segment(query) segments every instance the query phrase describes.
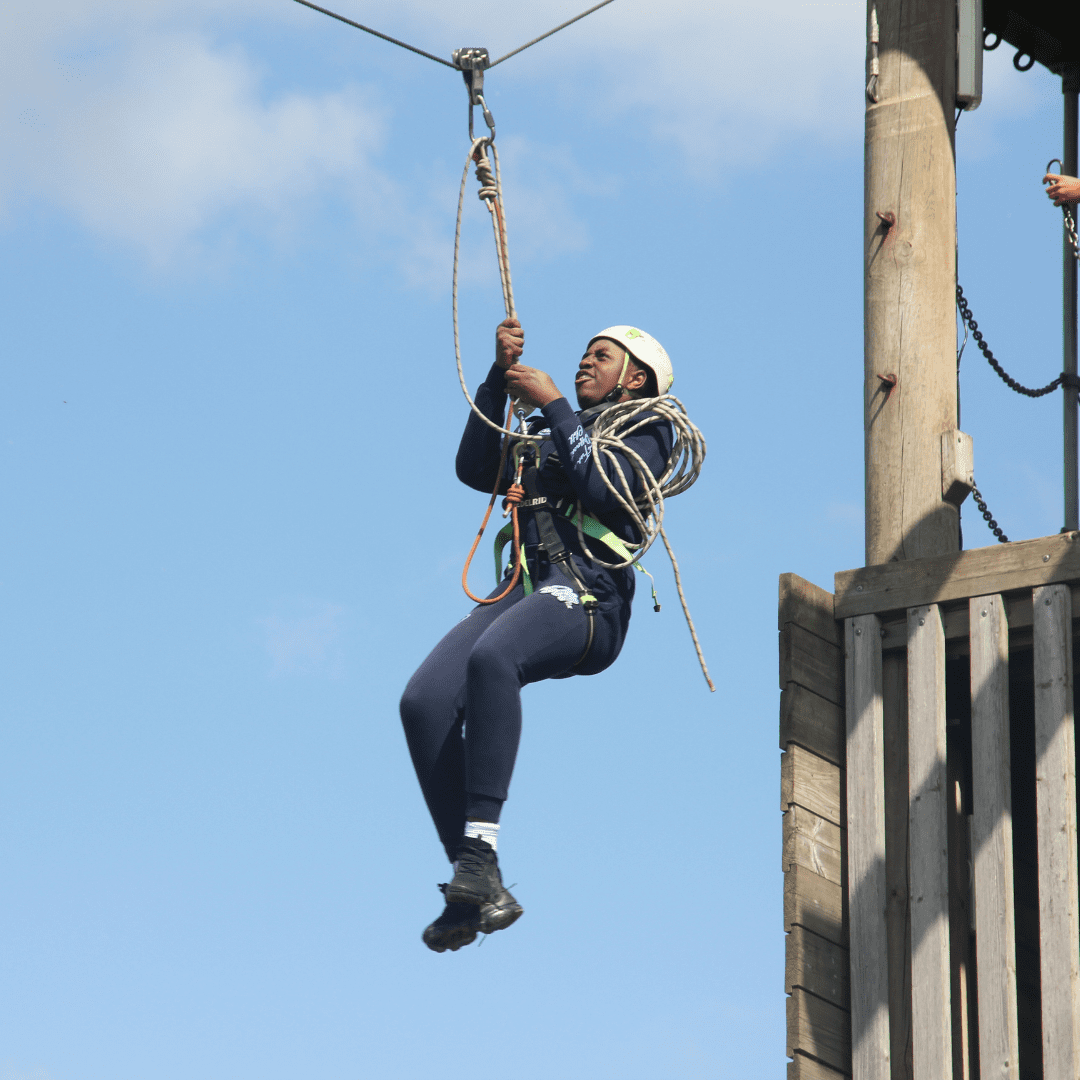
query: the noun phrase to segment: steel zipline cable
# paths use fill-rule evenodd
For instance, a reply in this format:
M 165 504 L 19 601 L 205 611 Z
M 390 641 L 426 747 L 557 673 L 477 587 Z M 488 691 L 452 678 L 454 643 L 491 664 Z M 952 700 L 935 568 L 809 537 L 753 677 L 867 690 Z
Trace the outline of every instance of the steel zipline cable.
M 451 68 L 458 69 L 457 64 L 407 43 L 306 0 L 295 0 L 300 4 L 395 45 Z M 612 2 L 614 0 L 603 0 L 583 12 L 513 50 L 488 64 L 489 69 L 577 22 Z

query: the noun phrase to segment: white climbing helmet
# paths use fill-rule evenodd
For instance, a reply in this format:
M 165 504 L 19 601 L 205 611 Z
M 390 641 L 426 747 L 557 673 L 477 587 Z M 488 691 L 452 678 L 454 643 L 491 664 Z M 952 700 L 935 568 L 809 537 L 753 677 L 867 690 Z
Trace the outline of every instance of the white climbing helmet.
M 620 345 L 638 362 L 651 370 L 656 377 L 658 392 L 662 395 L 669 391 L 674 379 L 672 364 L 666 350 L 655 338 L 635 327 L 627 325 L 616 325 L 605 329 L 591 338 L 588 345 L 601 338 L 609 339 Z

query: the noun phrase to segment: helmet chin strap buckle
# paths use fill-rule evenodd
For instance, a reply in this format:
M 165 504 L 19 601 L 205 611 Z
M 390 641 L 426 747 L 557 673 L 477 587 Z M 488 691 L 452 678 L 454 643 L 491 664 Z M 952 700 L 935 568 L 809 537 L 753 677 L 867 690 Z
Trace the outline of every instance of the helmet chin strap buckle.
M 626 375 L 630 358 L 630 353 L 624 350 L 624 360 L 617 384 L 613 390 L 607 394 L 603 400 L 607 402 L 616 403 L 620 400 L 624 392 L 623 381 Z

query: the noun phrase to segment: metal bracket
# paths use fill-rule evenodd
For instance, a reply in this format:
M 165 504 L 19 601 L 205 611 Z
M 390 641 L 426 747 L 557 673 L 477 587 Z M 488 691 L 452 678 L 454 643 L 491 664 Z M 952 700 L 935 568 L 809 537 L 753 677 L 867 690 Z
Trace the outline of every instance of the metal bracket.
M 975 486 L 973 472 L 973 442 L 971 436 L 957 430 L 941 433 L 942 471 L 942 499 L 959 507 Z

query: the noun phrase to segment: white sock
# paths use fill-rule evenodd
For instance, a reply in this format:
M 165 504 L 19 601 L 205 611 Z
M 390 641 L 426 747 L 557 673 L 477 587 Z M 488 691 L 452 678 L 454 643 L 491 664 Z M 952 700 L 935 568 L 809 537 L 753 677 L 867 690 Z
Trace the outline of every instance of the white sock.
M 496 852 L 500 824 L 480 821 L 466 821 L 464 834 L 465 838 L 479 838 L 488 843 Z

